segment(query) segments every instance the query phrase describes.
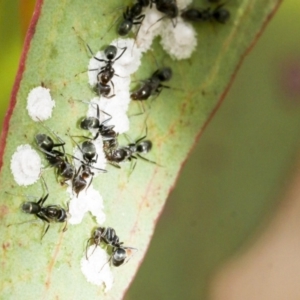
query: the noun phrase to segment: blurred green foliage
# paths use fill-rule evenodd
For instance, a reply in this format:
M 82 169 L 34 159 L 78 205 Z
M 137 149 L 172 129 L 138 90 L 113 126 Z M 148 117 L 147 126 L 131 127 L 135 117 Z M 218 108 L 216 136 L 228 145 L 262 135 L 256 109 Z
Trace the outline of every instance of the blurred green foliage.
M 1 129 L 2 127 L 3 120 L 9 101 L 10 95 L 17 70 L 18 65 L 22 47 L 21 30 L 18 6 L 18 1 L 1 0 L 0 3 L 0 63 L 1 66 L 0 71 L 0 117 L 1 122 L 0 123 Z
M 230 92 L 212 121 L 206 129 L 185 167 L 160 219 L 146 259 L 126 297 L 127 300 L 144 299 L 204 299 L 209 280 L 213 274 L 229 256 L 234 255 L 250 238 L 264 229 L 265 220 L 271 216 L 283 194 L 286 182 L 291 178 L 291 171 L 299 150 L 300 116 L 300 95 L 292 96 L 283 89 L 284 76 L 288 77 L 289 65 L 300 58 L 299 32 L 300 32 L 298 0 L 286 0 L 243 65 Z M 1 0 L 0 5 L 0 50 L 1 74 L 0 115 L 1 121 L 6 110 L 21 51 L 21 33 L 17 1 Z

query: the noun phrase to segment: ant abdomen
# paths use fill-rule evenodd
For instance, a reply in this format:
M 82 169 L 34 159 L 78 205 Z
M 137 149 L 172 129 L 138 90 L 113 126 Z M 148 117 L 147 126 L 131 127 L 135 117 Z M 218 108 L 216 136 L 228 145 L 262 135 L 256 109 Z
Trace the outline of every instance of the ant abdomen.
M 127 253 L 125 249 L 123 248 L 118 248 L 113 252 L 112 259 L 112 264 L 117 267 L 118 266 L 122 265 L 127 257 Z
M 172 69 L 168 67 L 164 67 L 164 68 L 158 70 L 153 74 L 153 78 L 154 76 L 156 77 L 161 81 L 169 81 L 172 77 Z
M 150 96 L 152 93 L 152 85 L 148 84 L 145 83 L 141 88 L 132 93 L 131 94 L 130 96 L 132 100 L 147 100 Z
M 31 214 L 35 214 L 39 212 L 40 210 L 40 205 L 35 202 L 24 202 L 21 206 L 21 210 L 25 213 Z

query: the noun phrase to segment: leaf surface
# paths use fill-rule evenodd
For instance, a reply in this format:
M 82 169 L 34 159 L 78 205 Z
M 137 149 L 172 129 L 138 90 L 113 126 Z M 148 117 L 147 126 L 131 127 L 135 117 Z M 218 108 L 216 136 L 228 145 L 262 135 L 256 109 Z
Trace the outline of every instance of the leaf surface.
M 80 225 L 70 226 L 64 234 L 61 226 L 53 224 L 41 243 L 41 223 L 6 227 L 7 225 L 29 220 L 28 216 L 21 213 L 19 207 L 24 198 L 7 196 L 3 191 L 12 191 L 17 194 L 25 193 L 41 197 L 42 191 L 40 182 L 25 189 L 16 185 L 10 171 L 11 156 L 19 144 L 34 144 L 34 136 L 41 131 L 41 126 L 28 117 L 26 109 L 26 99 L 30 90 L 43 82 L 50 90 L 56 104 L 54 115 L 46 124 L 62 136 L 69 128 L 73 134 L 82 134 L 77 125 L 78 119 L 86 114 L 86 106 L 72 99 L 91 99 L 94 95 L 87 82 L 87 75 L 74 76 L 87 68 L 89 54 L 72 29 L 73 26 L 95 51 L 108 45 L 117 36 L 113 30 L 106 34 L 107 29 L 122 10 L 115 10 L 121 3 L 116 0 L 101 4 L 97 1 L 64 0 L 58 1 L 43 0 L 37 2 L 35 14 L 28 34 L 7 117 L 2 135 L 1 146 L 2 167 L 0 176 L 1 188 L 0 208 L 2 245 L 1 252 L 2 269 L 0 282 L 3 299 L 80 299 L 85 298 L 120 299 L 130 283 L 145 253 L 157 220 L 167 197 L 174 184 L 182 166 L 196 140 L 225 95 L 242 60 L 269 20 L 280 2 L 276 0 L 257 1 L 253 0 L 232 1 L 227 5 L 232 15 L 227 25 L 211 24 L 197 24 L 198 47 L 191 59 L 178 62 L 169 58 L 156 40 L 153 47 L 156 60 L 162 64 L 172 66 L 174 76 L 169 85 L 177 89 L 164 90 L 153 103 L 147 123 L 149 139 L 154 143 L 154 149 L 147 157 L 164 167 L 140 161 L 129 178 L 129 164 L 119 170 L 108 166 L 108 173 L 96 178 L 93 183 L 103 196 L 107 219 L 105 226 L 113 227 L 125 245 L 139 248 L 138 252 L 125 266 L 114 268 L 115 282 L 112 290 L 104 296 L 102 288 L 88 284 L 80 270 L 80 260 L 84 254 L 85 244 L 97 225 L 88 214 Z M 65 188 L 57 184 L 53 171 L 49 169 L 45 175 L 50 192 L 51 203 L 63 205 L 68 200 Z M 143 63 L 134 79 L 147 78 L 155 70 L 152 55 L 146 54 L 143 58 Z M 131 121 L 130 137 L 141 136 L 144 126 L 143 117 L 133 117 Z M 131 103 L 131 110 L 136 112 L 136 103 Z M 99 40 L 106 33 L 104 41 Z M 66 150 L 71 153 L 71 147 Z

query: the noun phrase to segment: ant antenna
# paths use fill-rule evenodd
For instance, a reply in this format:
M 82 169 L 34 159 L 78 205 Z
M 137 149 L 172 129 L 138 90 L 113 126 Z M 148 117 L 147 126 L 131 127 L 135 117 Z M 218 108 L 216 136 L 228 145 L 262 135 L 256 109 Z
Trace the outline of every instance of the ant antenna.
M 100 40 L 104 40 L 103 39 L 106 35 L 111 29 L 120 19 L 122 16 L 122 15 L 120 16 L 113 21 L 112 23 L 109 27 L 105 34 L 100 38 Z M 118 10 L 122 9 L 126 6 L 120 6 L 118 7 L 112 11 L 108 13 L 109 14 L 111 14 Z M 103 16 L 107 15 L 107 14 L 103 14 Z
M 5 227 L 9 227 L 13 225 L 21 225 L 27 223 L 32 223 L 37 222 L 40 220 L 38 219 L 33 219 L 31 220 L 30 220 L 18 223 L 9 224 Z

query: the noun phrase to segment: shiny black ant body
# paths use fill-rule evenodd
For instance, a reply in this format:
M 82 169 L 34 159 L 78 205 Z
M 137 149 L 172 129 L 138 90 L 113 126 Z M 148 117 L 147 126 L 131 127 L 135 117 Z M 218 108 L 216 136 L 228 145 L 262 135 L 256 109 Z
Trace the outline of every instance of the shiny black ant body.
M 186 10 L 181 13 L 181 16 L 184 20 L 194 22 L 200 22 L 213 21 L 213 20 L 219 23 L 224 24 L 229 20 L 230 16 L 230 12 L 225 8 L 224 7 L 225 4 L 219 4 L 215 9 L 211 10 L 211 8 L 201 9 L 191 8 Z
M 137 159 L 137 156 L 138 157 L 146 161 L 153 163 L 156 163 L 152 161 L 151 161 L 140 155 L 140 154 L 147 153 L 152 149 L 152 142 L 149 140 L 141 141 L 146 137 L 142 137 L 134 143 L 130 143 L 129 145 L 122 147 L 116 149 L 112 151 L 111 156 L 107 156 L 107 158 L 110 162 L 114 163 L 118 163 L 126 161 L 130 161 L 133 159 Z
M 167 67 L 166 67 L 156 70 L 149 79 L 142 81 L 143 83 L 141 87 L 137 90 L 133 92 L 132 92 L 130 96 L 132 100 L 147 100 L 151 95 L 155 95 L 156 93 L 157 97 L 161 92 L 163 88 L 171 88 L 168 86 L 166 86 L 162 84 L 162 82 L 169 81 L 172 77 L 172 72 L 171 68 Z
M 128 261 L 128 257 L 126 249 L 127 250 L 133 250 L 137 251 L 137 249 L 136 248 L 128 247 L 123 246 L 123 242 L 120 242 L 115 230 L 113 228 L 109 227 L 105 228 L 106 227 L 98 227 L 94 232 L 93 237 L 88 240 L 86 249 L 87 247 L 88 249 L 88 245 L 91 240 L 92 240 L 95 245 L 95 249 L 102 242 L 106 244 L 107 245 L 112 247 L 112 253 L 110 258 L 108 262 L 111 261 L 114 267 L 115 266 L 119 266 L 123 264 Z M 86 250 L 86 259 L 88 259 L 87 254 L 87 249 Z
M 86 117 L 82 119 L 80 123 L 80 127 L 85 130 L 97 130 L 97 132 L 94 138 L 92 139 L 96 140 L 100 134 L 102 137 L 103 141 L 109 140 L 116 139 L 118 135 L 113 129 L 115 125 L 106 125 L 112 118 L 112 116 L 108 114 L 103 111 L 102 112 L 109 117 L 109 118 L 104 121 L 101 124 L 100 119 L 100 110 L 98 104 L 96 104 L 96 108 L 97 112 L 96 117 Z
M 98 71 L 96 88 L 100 96 L 101 95 L 102 95 L 107 98 L 111 98 L 115 96 L 114 94 L 109 96 L 109 95 L 111 91 L 111 87 L 107 84 L 110 82 L 114 89 L 114 85 L 112 81 L 113 76 L 115 75 L 117 76 L 113 67 L 113 64 L 123 55 L 127 48 L 128 47 L 121 48 L 122 52 L 121 53 L 118 57 L 116 57 L 117 53 L 117 47 L 113 45 L 109 45 L 104 51 L 104 56 L 105 54 L 106 59 L 101 59 L 96 57 L 93 53 L 88 44 L 87 46 L 94 59 L 100 62 L 105 63 L 105 66 L 101 67 L 100 70 L 98 69 L 89 69 L 89 71 Z
M 47 227 L 42 236 L 42 239 L 48 230 L 51 222 L 60 223 L 65 222 L 65 225 L 63 229 L 63 232 L 67 230 L 67 222 L 70 216 L 70 214 L 65 209 L 58 205 L 50 205 L 44 206 L 44 204 L 47 199 L 49 195 L 48 187 L 47 187 L 46 183 L 43 178 L 44 177 L 41 177 L 44 183 L 46 190 L 46 195 L 41 197 L 37 202 L 30 201 L 22 203 L 21 210 L 25 213 L 34 215 L 41 220 L 47 223 Z M 19 224 L 27 223 L 28 221 L 24 222 Z
M 149 152 L 152 148 L 152 142 L 149 140 L 144 140 L 147 136 L 147 127 L 146 129 L 146 133 L 145 135 L 134 142 L 129 143 L 127 146 L 120 147 L 109 151 L 104 151 L 106 155 L 107 160 L 113 165 L 117 167 L 119 167 L 119 163 L 127 161 L 131 161 L 138 158 L 143 159 L 143 160 L 151 163 L 156 164 L 156 162 L 150 160 L 142 156 L 141 154 L 145 154 Z M 136 160 L 133 166 L 131 170 L 134 170 L 136 164 Z
M 94 173 L 91 169 L 95 169 L 100 171 L 102 172 L 106 172 L 106 170 L 100 169 L 93 166 L 92 165 L 92 164 L 97 163 L 98 156 L 95 145 L 94 144 L 91 140 L 85 141 L 81 144 L 81 146 L 70 136 L 72 139 L 76 144 L 79 150 L 81 151 L 83 160 L 81 160 L 75 156 L 71 156 L 75 159 L 78 160 L 82 163 L 73 177 L 72 179 L 72 183 L 73 191 L 76 193 L 77 197 L 80 192 L 87 186 L 87 189 L 91 184 L 93 179 Z M 90 176 L 92 177 L 90 181 L 88 187 L 87 184 L 87 180 Z
M 119 35 L 124 36 L 128 34 L 132 28 L 133 25 L 141 25 L 145 17 L 145 14 L 142 14 L 142 9 L 150 5 L 152 5 L 153 0 L 137 0 L 137 3 L 133 4 L 132 7 L 127 6 L 126 10 L 123 14 L 124 19 L 120 24 L 117 31 Z
M 57 176 L 62 178 L 61 184 L 63 184 L 67 181 L 73 178 L 75 171 L 74 166 L 69 163 L 65 151 L 64 147 L 65 143 L 62 139 L 47 127 L 43 125 L 46 129 L 50 131 L 59 141 L 59 143 L 54 143 L 53 139 L 45 134 L 37 134 L 35 137 L 36 142 L 40 150 L 45 153 L 45 159 L 49 162 L 50 166 L 55 167 L 57 171 Z M 62 152 L 53 148 L 62 147 Z

